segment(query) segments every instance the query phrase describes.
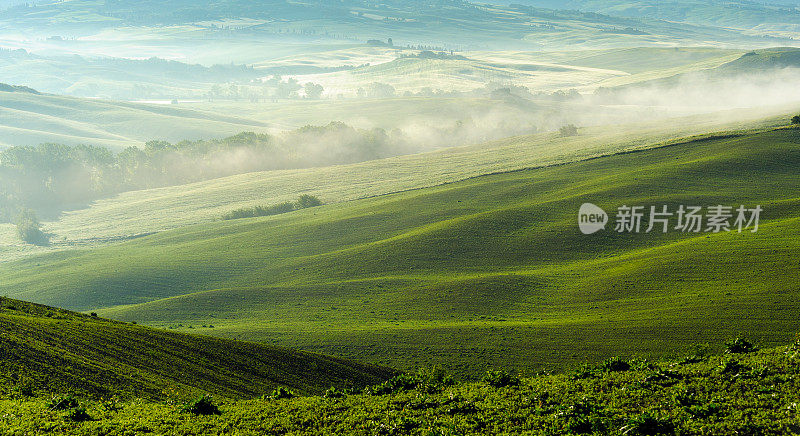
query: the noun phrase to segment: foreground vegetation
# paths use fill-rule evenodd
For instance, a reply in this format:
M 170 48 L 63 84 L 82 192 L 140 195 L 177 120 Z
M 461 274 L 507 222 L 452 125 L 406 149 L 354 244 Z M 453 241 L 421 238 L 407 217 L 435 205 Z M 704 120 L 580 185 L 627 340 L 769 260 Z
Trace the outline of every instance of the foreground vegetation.
M 711 435 L 728 434 L 761 435 L 800 433 L 800 340 L 789 346 L 756 351 L 749 342 L 739 339 L 728 344 L 724 355 L 707 355 L 702 346 L 683 358 L 670 360 L 612 359 L 565 374 L 521 378 L 499 371 L 489 371 L 479 382 L 455 383 L 439 371 L 431 370 L 397 377 L 359 392 L 330 389 L 323 395 L 299 397 L 284 389 L 256 398 L 242 401 L 206 396 L 194 398 L 171 394 L 159 402 L 117 398 L 94 400 L 66 395 L 43 396 L 17 391 L 0 399 L 0 431 L 11 436 L 34 433 L 102 434 L 115 435 L 139 433 L 200 435 L 225 433 L 248 434 L 462 435 L 471 434 L 518 434 Z

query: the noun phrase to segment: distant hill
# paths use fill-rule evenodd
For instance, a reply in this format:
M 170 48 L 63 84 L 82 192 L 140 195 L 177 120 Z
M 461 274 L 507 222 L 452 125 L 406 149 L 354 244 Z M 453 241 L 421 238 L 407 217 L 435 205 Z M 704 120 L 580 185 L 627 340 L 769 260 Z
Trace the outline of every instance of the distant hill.
M 264 131 L 269 127 L 266 123 L 238 117 L 182 108 L 171 105 L 140 104 L 39 94 L 30 88 L 10 86 L 4 89 L 0 84 L 0 145 L 35 145 L 40 143 L 87 144 L 119 149 L 133 145 L 142 145 L 147 141 L 156 139 L 172 141 L 191 139 L 212 138 L 231 135 L 245 131 Z
M 800 49 L 796 48 L 775 48 L 773 49 L 756 50 L 744 54 L 738 59 L 722 65 L 716 69 L 717 72 L 724 73 L 736 73 L 759 72 L 772 69 L 793 68 L 800 68 Z
M 15 85 L 11 85 L 3 83 L 0 83 L 0 91 L 5 92 L 18 92 L 34 94 L 40 94 L 39 92 L 31 88 L 24 86 Z
M 171 395 L 194 395 L 205 393 L 231 398 L 249 398 L 268 393 L 281 385 L 300 393 L 320 393 L 332 386 L 345 387 L 361 387 L 379 382 L 393 375 L 391 370 L 328 357 L 262 345 L 180 333 L 172 333 L 0 297 L 0 370 L 0 387 L 26 385 L 39 392 L 64 393 L 77 393 L 99 397 L 119 396 L 163 399 Z
M 767 30 L 773 24 L 800 24 L 800 11 L 795 8 L 799 3 L 795 0 L 782 1 L 774 0 L 769 2 L 741 0 L 682 0 L 665 2 L 657 0 L 568 0 L 564 1 L 546 0 L 506 0 L 507 2 L 559 9 L 573 9 L 590 12 L 597 12 L 617 16 L 656 19 L 717 26 Z

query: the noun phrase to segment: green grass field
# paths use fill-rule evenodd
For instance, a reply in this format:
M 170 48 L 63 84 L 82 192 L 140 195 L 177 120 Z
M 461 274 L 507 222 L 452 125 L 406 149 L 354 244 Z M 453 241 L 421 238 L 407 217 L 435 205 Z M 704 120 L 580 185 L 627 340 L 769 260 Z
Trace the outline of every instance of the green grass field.
M 11 297 L 84 310 L 95 309 L 112 318 L 177 329 L 215 324 L 203 334 L 262 341 L 402 368 L 440 364 L 460 375 L 472 375 L 494 365 L 528 373 L 541 367 L 563 369 L 616 354 L 665 354 L 697 342 L 719 341 L 741 332 L 769 344 L 784 342 L 796 331 L 798 217 L 800 179 L 796 173 L 800 136 L 797 129 L 779 129 L 691 140 L 668 146 L 549 167 L 480 177 L 451 184 L 319 207 L 277 216 L 193 226 L 102 248 L 36 256 L 0 265 L 0 292 Z M 621 205 L 762 205 L 765 209 L 759 233 L 681 234 L 579 234 L 576 223 L 578 206 L 591 201 L 611 212 Z
M 742 434 L 774 435 L 797 434 L 800 429 L 798 410 L 800 379 L 800 343 L 747 353 L 711 355 L 701 352 L 673 360 L 615 359 L 565 375 L 543 375 L 520 379 L 513 375 L 497 371 L 480 382 L 453 384 L 433 370 L 399 377 L 362 391 L 328 391 L 325 395 L 288 398 L 269 396 L 244 400 L 212 399 L 204 414 L 194 414 L 186 407 L 196 404 L 174 396 L 163 402 L 135 400 L 100 401 L 79 397 L 71 404 L 54 408 L 59 397 L 21 395 L 22 389 L 0 401 L 0 431 L 9 435 L 39 434 L 112 435 L 147 433 L 159 434 L 212 435 L 227 433 L 247 435 L 296 434 L 408 435 L 565 434 L 644 435 L 669 434 L 694 435 Z
M 2 333 L 2 354 L 0 384 L 0 396 L 6 399 L 25 387 L 31 394 L 68 393 L 96 399 L 115 397 L 160 400 L 173 396 L 190 397 L 205 393 L 228 398 L 250 398 L 269 393 L 277 387 L 285 387 L 300 393 L 319 394 L 332 386 L 343 388 L 362 387 L 380 382 L 395 374 L 392 370 L 364 365 L 333 358 L 268 346 L 196 335 L 167 332 L 9 299 L 0 300 L 0 329 Z

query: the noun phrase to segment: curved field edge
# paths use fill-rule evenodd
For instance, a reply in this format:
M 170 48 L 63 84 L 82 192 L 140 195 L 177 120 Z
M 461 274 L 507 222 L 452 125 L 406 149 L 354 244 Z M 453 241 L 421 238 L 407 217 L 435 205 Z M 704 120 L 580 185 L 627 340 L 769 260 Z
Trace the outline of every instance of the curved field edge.
M 192 395 L 208 393 L 227 398 L 251 398 L 281 387 L 304 393 L 320 393 L 332 386 L 343 388 L 363 387 L 386 379 L 395 373 L 391 370 L 330 357 L 264 345 L 153 329 L 10 299 L 2 298 L 0 304 L 0 348 L 2 348 L 0 390 L 8 396 L 7 385 L 24 385 L 31 389 L 73 393 L 95 398 L 134 398 L 165 399 L 169 394 Z

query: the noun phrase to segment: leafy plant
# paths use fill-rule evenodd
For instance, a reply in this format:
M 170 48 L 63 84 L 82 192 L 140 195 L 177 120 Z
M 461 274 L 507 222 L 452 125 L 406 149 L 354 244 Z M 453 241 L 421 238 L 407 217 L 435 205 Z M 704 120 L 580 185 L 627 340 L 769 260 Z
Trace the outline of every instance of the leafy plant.
M 749 353 L 757 351 L 757 347 L 752 343 L 741 337 L 737 337 L 737 338 L 731 341 L 725 342 L 726 348 L 726 353 L 737 354 Z
M 671 422 L 668 418 L 657 417 L 647 412 L 630 419 L 626 425 L 620 429 L 623 434 L 632 436 L 639 435 L 666 435 L 675 433 L 675 424 Z
M 66 410 L 78 407 L 79 404 L 77 399 L 73 395 L 69 394 L 67 395 L 55 396 L 48 401 L 47 406 L 49 410 Z
M 619 357 L 613 357 L 599 364 L 599 370 L 606 372 L 622 372 L 627 371 L 631 369 L 631 365 Z
M 482 379 L 482 381 L 491 386 L 496 388 L 519 385 L 520 381 L 517 377 L 511 375 L 504 371 L 500 370 L 488 370 Z
M 184 405 L 181 411 L 199 415 L 220 415 L 221 413 L 216 405 L 214 404 L 210 395 L 204 395 Z
M 77 422 L 89 421 L 93 418 L 89 415 L 84 407 L 78 407 L 70 410 L 70 411 L 67 415 L 67 419 Z
M 274 390 L 273 391 L 270 396 L 271 399 L 287 399 L 294 398 L 296 395 L 292 392 L 281 386 Z

